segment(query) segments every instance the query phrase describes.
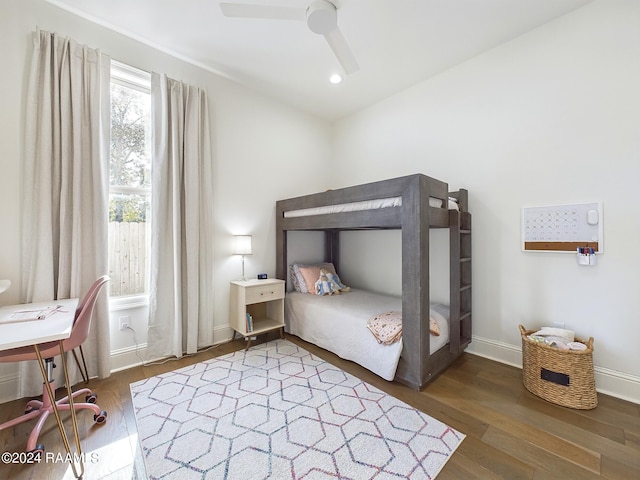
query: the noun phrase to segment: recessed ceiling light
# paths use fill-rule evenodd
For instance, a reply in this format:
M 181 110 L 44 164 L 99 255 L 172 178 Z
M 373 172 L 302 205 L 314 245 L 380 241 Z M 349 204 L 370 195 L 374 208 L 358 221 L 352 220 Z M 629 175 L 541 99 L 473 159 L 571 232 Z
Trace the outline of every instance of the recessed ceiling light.
M 342 77 L 338 74 L 332 74 L 329 80 L 332 84 L 337 84 L 341 83 L 342 79 Z

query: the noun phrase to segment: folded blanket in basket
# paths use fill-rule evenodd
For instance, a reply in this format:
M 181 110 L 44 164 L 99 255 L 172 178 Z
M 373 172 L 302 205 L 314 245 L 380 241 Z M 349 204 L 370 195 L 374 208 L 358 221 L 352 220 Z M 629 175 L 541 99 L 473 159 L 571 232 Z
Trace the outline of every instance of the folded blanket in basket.
M 574 331 L 560 328 L 552 327 L 543 327 L 532 335 L 544 337 L 554 337 L 560 339 L 566 343 L 574 341 L 575 337 Z
M 546 344 L 562 350 L 567 350 L 571 349 L 570 344 L 574 344 L 575 335 L 573 331 L 559 328 L 549 327 L 542 327 L 541 329 L 529 336 L 530 339 L 537 342 Z

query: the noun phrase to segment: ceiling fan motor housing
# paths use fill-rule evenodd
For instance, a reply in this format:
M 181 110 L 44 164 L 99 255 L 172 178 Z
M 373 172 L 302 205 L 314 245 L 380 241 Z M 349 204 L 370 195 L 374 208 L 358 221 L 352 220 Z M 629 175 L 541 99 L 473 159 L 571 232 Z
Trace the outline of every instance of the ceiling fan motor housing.
M 306 13 L 307 24 L 310 30 L 317 34 L 325 35 L 337 27 L 337 11 L 334 4 L 326 0 L 314 0 L 309 6 Z

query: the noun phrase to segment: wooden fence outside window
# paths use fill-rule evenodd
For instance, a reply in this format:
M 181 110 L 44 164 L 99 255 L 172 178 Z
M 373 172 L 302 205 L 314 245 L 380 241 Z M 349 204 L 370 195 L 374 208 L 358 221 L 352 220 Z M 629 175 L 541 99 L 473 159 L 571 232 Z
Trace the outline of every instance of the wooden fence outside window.
M 109 247 L 108 253 L 110 284 L 110 296 L 118 296 L 142 294 L 146 293 L 147 261 L 147 222 L 110 222 L 108 231 L 109 235 L 108 243 Z

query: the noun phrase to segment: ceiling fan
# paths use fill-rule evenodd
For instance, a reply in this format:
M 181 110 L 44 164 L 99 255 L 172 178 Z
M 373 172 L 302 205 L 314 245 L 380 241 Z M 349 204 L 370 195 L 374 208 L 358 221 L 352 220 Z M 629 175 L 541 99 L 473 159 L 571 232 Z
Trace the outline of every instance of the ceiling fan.
M 346 73 L 351 74 L 359 70 L 359 66 L 352 52 L 337 25 L 337 7 L 330 0 L 314 0 L 305 8 L 233 3 L 220 2 L 220 6 L 224 15 L 228 17 L 259 18 L 269 19 L 298 20 L 306 21 L 307 25 L 312 32 L 323 35 Z

